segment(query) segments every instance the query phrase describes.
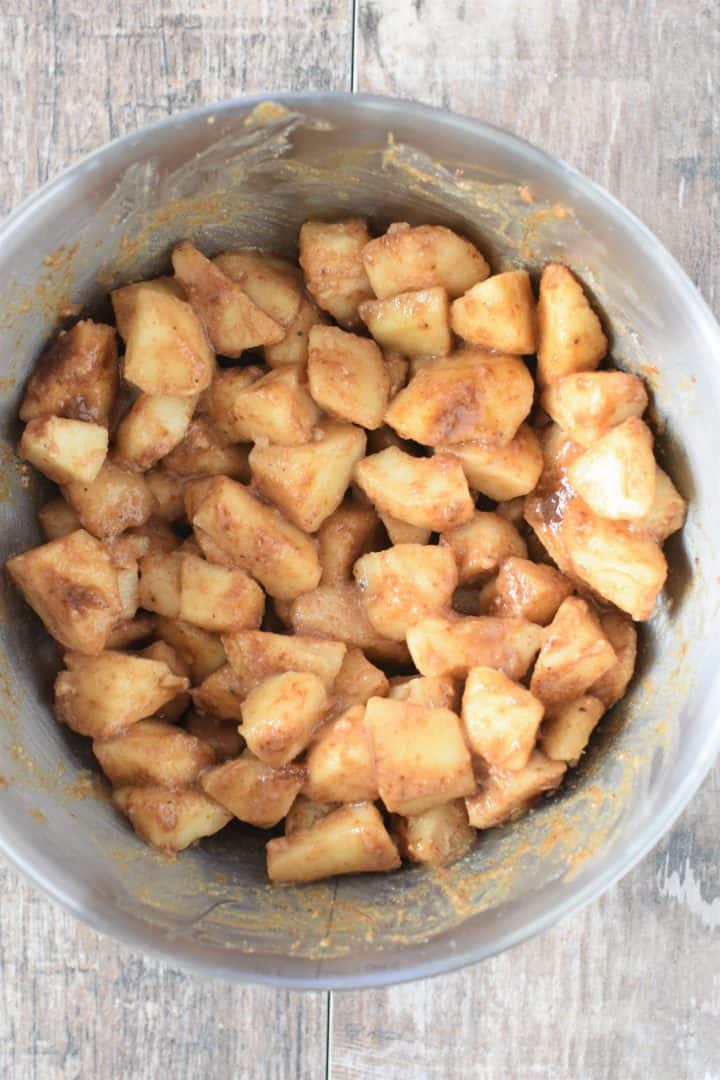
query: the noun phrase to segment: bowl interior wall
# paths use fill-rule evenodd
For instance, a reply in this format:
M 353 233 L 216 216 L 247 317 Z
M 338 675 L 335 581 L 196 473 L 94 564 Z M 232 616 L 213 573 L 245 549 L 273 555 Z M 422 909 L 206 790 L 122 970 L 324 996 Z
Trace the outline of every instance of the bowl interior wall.
M 255 246 L 294 254 L 299 226 L 306 217 L 368 214 L 379 228 L 394 220 L 448 223 L 475 239 L 496 269 L 528 264 L 535 273 L 549 258 L 569 262 L 592 292 L 611 332 L 614 362 L 648 377 L 661 425 L 664 463 L 691 505 L 687 528 L 668 545 L 671 576 L 660 613 L 643 634 L 639 673 L 627 698 L 604 719 L 585 758 L 561 793 L 514 827 L 488 832 L 458 865 L 432 874 L 419 870 L 274 890 L 265 883 L 262 835 L 235 825 L 171 862 L 141 844 L 87 779 L 94 766 L 88 743 L 58 727 L 50 707 L 57 656 L 39 623 L 3 579 L 0 633 L 0 690 L 4 697 L 0 730 L 0 812 L 5 850 L 70 907 L 104 930 L 220 971 L 327 983 L 451 966 L 453 955 L 491 953 L 614 872 L 619 854 L 642 849 L 652 823 L 706 760 L 720 710 L 717 670 L 720 627 L 718 604 L 720 508 L 713 462 L 720 460 L 718 329 L 663 249 L 602 193 L 532 148 L 485 127 L 398 104 L 341 99 L 297 101 L 298 110 L 246 125 L 249 108 L 219 109 L 212 124 L 205 117 L 169 123 L 161 139 L 149 132 L 109 148 L 8 222 L 0 251 L 0 351 L 4 394 L 0 405 L 2 560 L 40 540 L 35 517 L 44 487 L 12 455 L 19 431 L 16 415 L 24 379 L 68 300 L 103 316 L 109 287 L 165 270 L 173 243 L 186 236 L 211 254 L 232 246 Z

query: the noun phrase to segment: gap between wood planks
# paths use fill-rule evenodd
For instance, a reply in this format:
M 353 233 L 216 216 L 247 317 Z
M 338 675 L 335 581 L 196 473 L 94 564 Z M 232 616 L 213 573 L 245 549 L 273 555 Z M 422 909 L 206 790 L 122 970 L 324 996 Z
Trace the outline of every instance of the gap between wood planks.
M 353 93 L 357 91 L 358 85 L 358 75 L 356 45 L 358 33 L 359 7 L 359 0 L 353 0 L 351 16 L 352 26 L 351 48 L 350 59 L 350 88 Z
M 333 1010 L 333 991 L 326 991 L 326 1026 L 325 1063 L 325 1080 L 331 1080 L 332 1050 L 332 1032 Z
M 359 6 L 359 0 L 353 0 L 352 4 L 351 19 L 352 26 L 351 33 L 350 68 L 350 89 L 353 94 L 358 91 L 358 76 L 357 53 L 356 48 L 358 32 Z M 333 991 L 326 991 L 326 1032 L 325 1055 L 325 1080 L 331 1080 L 332 1058 L 332 1034 L 333 1012 Z

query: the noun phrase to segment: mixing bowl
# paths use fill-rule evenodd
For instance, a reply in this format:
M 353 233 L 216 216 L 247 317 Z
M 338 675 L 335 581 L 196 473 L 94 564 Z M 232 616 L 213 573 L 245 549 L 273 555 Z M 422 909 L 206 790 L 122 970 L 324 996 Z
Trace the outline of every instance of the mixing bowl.
M 50 706 L 57 656 L 37 619 L 5 584 L 0 639 L 3 706 L 0 724 L 0 848 L 23 873 L 68 909 L 102 932 L 178 964 L 232 979 L 313 988 L 374 985 L 429 975 L 482 959 L 541 931 L 600 894 L 656 843 L 700 785 L 720 745 L 720 503 L 716 468 L 720 455 L 720 329 L 688 278 L 655 238 L 610 196 L 558 160 L 497 128 L 418 105 L 362 95 L 281 95 L 272 105 L 252 97 L 182 114 L 111 144 L 78 164 L 30 198 L 0 228 L 0 355 L 2 359 L 2 559 L 39 541 L 35 512 L 44 489 L 12 456 L 18 438 L 17 409 L 24 381 L 42 344 L 78 304 L 95 315 L 105 315 L 109 287 L 165 269 L 171 244 L 187 236 L 208 253 L 243 244 L 294 253 L 299 224 L 309 216 L 369 215 L 377 227 L 394 220 L 449 224 L 476 241 L 497 270 L 525 263 L 536 271 L 548 258 L 569 263 L 579 274 L 606 318 L 615 362 L 648 378 L 667 468 L 691 505 L 687 527 L 667 545 L 671 573 L 660 611 L 643 633 L 639 669 L 628 697 L 605 718 L 581 764 L 556 799 L 545 802 L 520 823 L 482 834 L 474 851 L 449 869 L 428 872 L 418 868 L 299 887 L 271 888 L 265 881 L 262 836 L 236 824 L 173 861 L 149 851 L 115 813 L 97 782 L 88 744 L 57 725 Z

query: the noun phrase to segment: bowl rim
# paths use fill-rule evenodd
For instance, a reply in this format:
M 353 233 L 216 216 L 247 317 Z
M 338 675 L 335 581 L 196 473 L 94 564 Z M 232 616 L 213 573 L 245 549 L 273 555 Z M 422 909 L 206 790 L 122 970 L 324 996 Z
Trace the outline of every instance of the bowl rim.
M 317 962 L 315 975 L 257 971 L 252 953 L 234 955 L 234 963 L 228 963 L 228 952 L 215 945 L 208 948 L 157 936 L 146 921 L 128 914 L 120 927 L 115 916 L 106 917 L 101 901 L 90 901 L 86 907 L 35 864 L 31 854 L 13 848 L 0 828 L 0 853 L 33 885 L 84 924 L 115 941 L 181 969 L 234 982 L 287 989 L 318 990 L 375 988 L 446 974 L 491 957 L 535 937 L 571 913 L 583 909 L 623 877 L 658 843 L 684 810 L 711 769 L 720 750 L 720 716 L 700 753 L 669 799 L 639 835 L 612 856 L 608 866 L 585 883 L 570 884 L 567 895 L 518 928 L 489 943 L 455 952 L 451 948 L 440 959 L 412 960 L 414 945 L 406 946 L 408 958 L 383 969 L 346 974 L 323 971 L 323 961 Z M 79 176 L 100 164 L 112 150 L 130 149 L 152 135 L 160 136 L 171 129 L 215 117 L 245 112 L 268 100 L 299 111 L 338 101 L 358 110 L 369 109 L 389 117 L 399 109 L 409 118 L 423 119 L 437 128 L 448 128 L 516 151 L 528 161 L 560 175 L 600 206 L 607 217 L 632 230 L 637 243 L 674 279 L 680 297 L 692 305 L 693 317 L 714 340 L 720 357 L 720 327 L 707 303 L 676 259 L 643 222 L 608 191 L 563 160 L 499 125 L 414 100 L 348 91 L 282 91 L 239 96 L 182 111 L 118 137 L 87 154 L 29 195 L 0 223 L 0 243 L 6 242 L 40 206 Z M 311 966 L 313 961 L 288 957 L 283 959 Z

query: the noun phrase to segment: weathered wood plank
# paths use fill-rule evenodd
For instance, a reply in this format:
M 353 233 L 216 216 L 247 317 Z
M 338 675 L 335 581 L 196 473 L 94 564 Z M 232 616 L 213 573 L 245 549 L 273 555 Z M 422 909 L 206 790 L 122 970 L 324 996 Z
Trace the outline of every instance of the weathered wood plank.
M 720 1054 L 720 988 L 718 984 L 720 904 L 716 818 L 719 773 L 717 769 L 674 830 L 642 864 L 602 900 L 532 943 L 457 975 L 383 991 L 333 996 L 330 1074 L 334 1080 L 360 1080 L 370 1076 L 496 1080 L 525 1077 L 595 1080 L 613 1077 L 691 1078 L 716 1076 Z M 715 10 L 699 2 L 631 0 L 623 4 L 595 4 L 588 0 L 528 0 L 524 4 L 432 0 L 359 0 L 356 75 L 359 90 L 412 97 L 486 119 L 512 130 L 558 154 L 608 188 L 652 227 L 682 262 L 712 304 L 720 296 L 717 220 L 718 132 L 713 92 L 720 28 Z
M 18 10 L 0 4 L 0 129 L 4 146 L 0 161 L 0 214 L 6 213 L 24 196 L 66 166 L 116 136 L 192 106 L 222 100 L 243 93 L 286 90 L 350 88 L 352 0 L 255 0 L 238 4 L 225 0 L 199 0 L 189 7 L 175 0 L 112 0 L 90 7 L 80 0 L 23 0 Z
M 357 90 L 412 98 L 485 119 L 525 137 L 561 157 L 609 189 L 656 232 L 697 281 L 712 304 L 720 279 L 717 187 L 720 170 L 719 121 L 713 110 L 717 60 L 720 50 L 720 23 L 716 7 L 697 0 L 635 0 L 599 4 L 589 0 L 508 0 L 504 3 L 481 0 L 358 0 Z
M 255 0 L 237 5 L 224 0 L 200 0 L 190 7 L 173 0 L 114 0 L 90 7 L 78 0 L 26 0 L 18 6 L 0 5 L 0 123 L 4 151 L 0 157 L 0 215 L 8 212 L 18 201 L 65 166 L 114 137 L 180 109 L 246 92 L 311 88 L 350 88 L 352 0 Z M 25 1080 L 173 1077 L 230 1077 L 315 1080 L 325 1075 L 327 995 L 303 995 L 233 987 L 177 972 L 96 936 L 32 891 L 10 869 L 0 867 L 0 1076 Z
M 20 1080 L 101 1080 L 136 1080 L 166 1076 L 223 1078 L 235 1075 L 260 1080 L 285 1080 L 286 1076 L 317 1080 L 325 1075 L 327 994 L 309 995 L 239 987 L 186 974 L 120 947 L 86 928 L 22 883 L 15 873 L 4 867 L 0 873 L 0 1076 Z
M 598 1080 L 648 1078 L 686 1080 L 715 1076 L 720 1055 L 717 933 L 720 926 L 720 876 L 713 820 L 717 810 L 717 789 L 710 782 L 670 835 L 632 874 L 597 902 L 538 939 L 480 965 L 454 975 L 380 991 L 333 995 L 330 1072 L 331 1080 L 363 1080 L 381 1074 L 384 1080 L 412 1077 L 424 1080 L 498 1080 L 533 1077 L 543 1080 Z

